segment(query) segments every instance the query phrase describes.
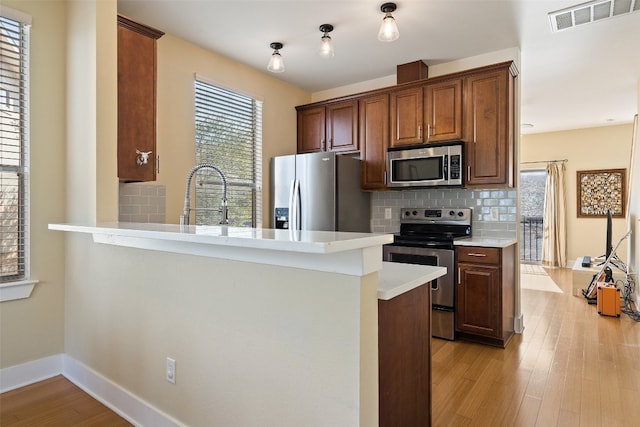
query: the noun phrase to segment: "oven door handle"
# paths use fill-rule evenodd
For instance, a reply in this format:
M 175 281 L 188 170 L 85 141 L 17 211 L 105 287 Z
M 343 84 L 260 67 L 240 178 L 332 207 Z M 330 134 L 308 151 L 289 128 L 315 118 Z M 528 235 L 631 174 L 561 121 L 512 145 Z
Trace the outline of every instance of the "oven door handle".
M 438 291 L 440 287 L 437 279 L 435 279 L 431 281 L 431 290 L 434 291 Z

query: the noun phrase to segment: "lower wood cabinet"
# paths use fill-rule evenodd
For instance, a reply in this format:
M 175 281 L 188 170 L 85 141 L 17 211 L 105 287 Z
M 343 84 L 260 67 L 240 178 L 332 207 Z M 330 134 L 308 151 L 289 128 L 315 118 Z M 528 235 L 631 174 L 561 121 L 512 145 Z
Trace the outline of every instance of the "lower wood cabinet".
M 458 337 L 504 347 L 514 334 L 515 294 L 515 245 L 511 245 L 505 248 L 458 246 L 456 250 L 458 277 L 456 300 L 456 329 Z
M 416 427 L 431 426 L 431 285 L 428 283 L 388 300 L 378 300 L 379 360 L 379 427 Z

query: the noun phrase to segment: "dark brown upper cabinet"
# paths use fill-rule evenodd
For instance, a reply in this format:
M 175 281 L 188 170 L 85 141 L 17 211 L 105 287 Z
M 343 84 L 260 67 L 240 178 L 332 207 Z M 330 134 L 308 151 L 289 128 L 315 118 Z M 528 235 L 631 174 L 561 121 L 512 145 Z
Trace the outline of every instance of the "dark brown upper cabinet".
M 514 84 L 518 71 L 513 61 L 501 63 L 357 94 L 297 107 L 298 115 L 297 141 L 299 153 L 322 151 L 360 152 L 362 161 L 362 188 L 366 190 L 386 190 L 386 153 L 388 148 L 462 140 L 465 146 L 465 186 L 480 188 L 508 188 L 514 185 Z
M 358 127 L 358 100 L 353 100 L 306 107 L 297 107 L 297 146 L 298 153 L 303 153 L 327 151 L 350 152 L 358 151 L 358 141 L 357 137 Z
M 121 181 L 154 181 L 156 177 L 156 79 L 157 56 L 156 42 L 164 33 L 118 14 L 118 53 L 117 58 L 118 66 L 118 145 L 117 149 L 118 165 L 118 176 Z
M 490 188 L 495 187 L 514 187 L 514 130 L 513 126 L 514 106 L 513 97 L 514 77 L 515 73 L 512 67 L 506 65 L 496 69 L 491 69 L 464 77 L 464 139 L 466 143 L 466 158 L 467 170 L 466 185 L 470 187 Z
M 424 102 L 426 130 L 426 143 L 454 140 L 460 140 L 462 137 L 462 123 L 463 119 L 462 110 L 462 79 L 456 79 L 428 85 L 424 86 Z
M 386 186 L 386 155 L 389 144 L 389 95 L 385 93 L 365 97 L 359 100 L 359 143 L 362 163 L 361 168 L 361 185 L 363 190 L 384 190 Z

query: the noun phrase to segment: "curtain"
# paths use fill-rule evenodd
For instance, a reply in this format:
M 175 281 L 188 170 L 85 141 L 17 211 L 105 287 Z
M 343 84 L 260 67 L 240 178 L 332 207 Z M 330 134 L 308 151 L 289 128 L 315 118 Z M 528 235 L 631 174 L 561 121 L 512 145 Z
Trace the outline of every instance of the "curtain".
M 552 162 L 547 165 L 546 170 L 546 186 L 544 206 L 542 253 L 542 264 L 547 266 L 558 267 L 566 267 L 566 240 L 565 199 L 565 187 L 564 180 L 565 166 L 564 162 Z

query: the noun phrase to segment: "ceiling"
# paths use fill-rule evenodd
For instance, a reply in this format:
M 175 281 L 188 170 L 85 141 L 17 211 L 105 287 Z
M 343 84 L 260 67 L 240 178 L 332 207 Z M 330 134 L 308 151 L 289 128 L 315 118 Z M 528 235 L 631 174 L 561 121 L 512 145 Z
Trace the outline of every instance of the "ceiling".
M 401 35 L 397 41 L 386 43 L 377 40 L 377 32 L 383 15 L 380 11 L 381 0 L 292 0 L 288 1 L 246 0 L 118 0 L 118 12 L 146 24 L 264 72 L 272 51 L 268 45 L 275 41 L 285 44 L 281 52 L 287 71 L 273 76 L 311 92 L 315 92 L 395 74 L 397 65 L 422 59 L 428 66 L 515 47 L 521 50 L 521 123 L 530 123 L 533 127 L 521 130 L 523 134 L 629 123 L 638 111 L 638 83 L 640 79 L 640 12 L 631 13 L 553 33 L 547 13 L 578 4 L 582 0 L 399 0 L 394 15 Z M 324 23 L 332 24 L 335 57 L 323 60 L 316 54 L 322 33 L 317 28 Z

